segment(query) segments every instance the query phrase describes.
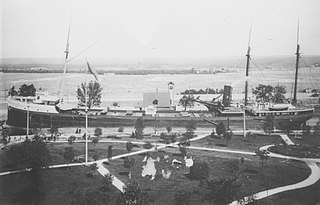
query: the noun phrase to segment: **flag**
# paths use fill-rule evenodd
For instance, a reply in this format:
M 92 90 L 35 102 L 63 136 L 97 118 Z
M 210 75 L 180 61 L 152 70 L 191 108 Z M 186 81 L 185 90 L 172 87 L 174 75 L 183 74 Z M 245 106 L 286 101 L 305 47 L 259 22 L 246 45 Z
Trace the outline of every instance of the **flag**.
M 97 81 L 99 81 L 98 78 L 98 74 L 96 70 L 90 67 L 89 63 L 87 60 L 87 64 L 89 72 L 94 76 Z

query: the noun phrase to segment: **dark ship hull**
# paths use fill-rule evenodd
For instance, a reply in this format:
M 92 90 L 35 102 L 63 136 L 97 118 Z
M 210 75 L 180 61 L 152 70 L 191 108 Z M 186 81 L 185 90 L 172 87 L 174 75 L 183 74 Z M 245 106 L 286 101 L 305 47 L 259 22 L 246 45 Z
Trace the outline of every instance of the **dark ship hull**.
M 174 126 L 184 127 L 188 121 L 194 121 L 198 127 L 213 127 L 213 125 L 205 121 L 206 120 L 217 122 L 223 121 L 226 125 L 230 125 L 231 128 L 243 129 L 244 118 L 242 112 L 234 113 L 236 112 L 230 113 L 225 112 L 218 116 L 213 116 L 208 112 L 189 112 L 189 116 L 184 116 L 177 112 L 171 112 L 169 116 L 164 116 L 164 113 L 160 113 L 156 116 L 146 115 L 140 113 L 140 115 L 127 115 L 119 116 L 104 114 L 88 115 L 88 127 L 108 127 L 133 126 L 138 118 L 142 118 L 145 126 L 159 127 Z M 85 115 L 66 113 L 50 113 L 29 111 L 29 128 L 45 128 L 56 127 L 60 128 L 65 127 L 85 127 Z M 273 114 L 273 124 L 275 129 L 283 130 L 294 129 L 301 129 L 301 125 L 311 118 L 313 115 L 313 109 L 304 109 L 306 110 L 292 111 L 291 114 Z M 8 114 L 7 125 L 22 128 L 27 128 L 27 111 L 8 106 Z M 246 116 L 245 120 L 246 124 L 246 129 L 262 129 L 267 116 Z

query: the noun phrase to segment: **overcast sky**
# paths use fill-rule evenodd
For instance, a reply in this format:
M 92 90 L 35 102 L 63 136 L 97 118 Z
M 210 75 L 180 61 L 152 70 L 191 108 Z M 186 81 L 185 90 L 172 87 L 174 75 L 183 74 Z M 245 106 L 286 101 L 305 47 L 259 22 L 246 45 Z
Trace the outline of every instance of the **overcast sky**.
M 2 58 L 63 58 L 63 52 L 65 48 L 69 19 L 72 13 L 70 44 L 71 57 L 97 41 L 95 46 L 88 50 L 82 57 L 112 59 L 116 58 L 129 59 L 152 58 L 156 59 L 167 58 L 205 58 L 213 56 L 243 56 L 246 52 L 251 21 L 253 26 L 251 40 L 252 55 L 259 56 L 293 55 L 296 48 L 297 20 L 300 15 L 300 37 L 301 51 L 303 55 L 320 55 L 320 0 L 314 0 L 212 0 L 208 1 L 198 0 L 161 0 L 157 1 L 149 0 L 113 0 L 87 0 L 0 0 L 1 30 L 1 38 L 0 53 Z

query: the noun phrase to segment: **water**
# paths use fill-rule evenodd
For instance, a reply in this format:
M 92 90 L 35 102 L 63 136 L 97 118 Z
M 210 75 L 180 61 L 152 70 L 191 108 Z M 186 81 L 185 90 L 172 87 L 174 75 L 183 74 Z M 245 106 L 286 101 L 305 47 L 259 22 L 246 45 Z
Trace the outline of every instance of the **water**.
M 179 93 L 189 88 L 194 89 L 217 88 L 222 89 L 224 85 L 231 85 L 233 88 L 233 100 L 243 100 L 243 96 L 245 76 L 244 72 L 235 71 L 231 73 L 207 74 L 181 74 L 171 75 L 167 74 L 155 75 L 100 75 L 99 78 L 103 88 L 102 97 L 102 106 L 111 106 L 113 102 L 119 102 L 121 106 L 138 106 L 142 105 L 143 92 L 164 92 L 168 91 L 167 85 L 170 81 L 174 83 L 175 102 L 181 98 Z M 29 84 L 33 83 L 35 87 L 47 91 L 52 94 L 58 94 L 59 88 L 60 74 L 54 73 L 0 73 L 1 84 L 0 101 L 0 109 L 2 113 L 6 111 L 6 102 L 5 102 L 7 91 L 12 85 L 18 88 L 24 83 Z M 249 91 L 259 84 L 268 84 L 274 86 L 278 84 L 286 86 L 287 90 L 287 97 L 291 97 L 294 79 L 294 70 L 282 69 L 284 70 L 262 70 L 250 71 L 250 77 L 246 79 L 249 81 Z M 314 68 L 299 68 L 298 90 L 309 88 L 320 88 L 320 69 Z M 85 74 L 66 74 L 64 87 L 65 99 L 70 103 L 77 104 L 76 91 L 77 87 L 85 80 Z M 310 93 L 298 93 L 298 99 L 314 100 L 318 100 L 309 98 Z M 87 74 L 87 80 L 89 81 L 94 79 L 93 75 Z M 200 97 L 211 99 L 212 95 Z

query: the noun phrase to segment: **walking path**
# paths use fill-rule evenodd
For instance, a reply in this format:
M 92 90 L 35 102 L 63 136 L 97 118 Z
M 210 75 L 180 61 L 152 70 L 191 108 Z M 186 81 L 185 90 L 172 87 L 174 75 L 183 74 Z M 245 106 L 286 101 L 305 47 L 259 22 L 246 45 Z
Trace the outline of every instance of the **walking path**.
M 320 159 L 310 158 L 301 158 L 286 156 L 270 152 L 268 148 L 276 145 L 267 145 L 260 148 L 261 151 L 266 150 L 268 151 L 268 156 L 277 158 L 288 159 L 298 160 L 304 162 L 308 165 L 311 170 L 311 174 L 304 180 L 295 184 L 288 185 L 271 189 L 259 192 L 255 194 L 253 194 L 254 198 L 254 200 L 258 200 L 283 192 L 298 189 L 310 186 L 315 183 L 320 179 L 320 168 L 318 164 L 316 163 L 320 163 Z M 286 143 L 289 145 L 294 145 L 294 144 L 287 135 L 282 134 L 281 137 L 284 141 Z M 244 198 L 244 204 L 246 204 L 250 203 L 250 196 L 248 196 Z M 232 205 L 236 205 L 240 202 L 236 200 L 229 204 Z
M 308 165 L 311 170 L 309 177 L 302 181 L 295 184 L 283 186 L 259 192 L 253 195 L 256 200 L 262 199 L 282 192 L 303 188 L 311 185 L 317 182 L 320 178 L 320 167 L 315 163 L 320 163 L 320 159 L 314 159 L 300 158 L 285 156 L 273 153 L 269 153 L 268 156 L 273 157 L 287 159 L 292 159 L 299 160 L 304 162 Z M 167 147 L 178 147 L 179 141 L 171 144 L 154 143 L 155 147 L 149 149 L 145 149 L 134 152 L 118 155 L 111 158 L 110 160 L 113 160 L 121 158 L 135 155 L 139 154 L 153 151 Z M 241 154 L 248 155 L 257 155 L 253 152 L 240 151 L 224 149 L 209 148 L 201 147 L 189 146 L 189 149 L 194 149 L 199 150 L 220 152 L 229 153 Z M 88 163 L 89 164 L 97 163 L 99 173 L 103 176 L 110 173 L 108 169 L 103 165 L 103 162 L 108 162 L 109 159 L 105 158 L 97 161 Z M 112 184 L 123 193 L 124 191 L 125 184 L 117 178 L 115 176 Z M 77 166 L 85 165 L 85 163 L 74 163 L 72 164 L 68 164 L 54 165 L 48 167 L 50 168 L 55 168 Z M 0 176 L 17 173 L 25 171 L 29 171 L 32 169 L 22 169 L 24 170 L 9 171 L 0 173 Z M 285 142 L 289 145 L 294 145 L 294 144 L 287 135 L 279 134 Z M 203 134 L 190 140 L 190 141 L 194 141 L 204 138 L 209 134 Z M 127 143 L 127 141 L 115 140 L 104 140 L 104 142 Z M 260 148 L 260 150 L 266 150 L 270 147 L 275 145 L 268 145 Z M 240 203 L 237 201 L 235 201 L 230 204 L 233 205 Z M 131 142 L 138 144 L 145 144 L 142 142 Z M 250 196 L 246 197 L 245 196 L 245 200 L 249 200 Z M 248 201 L 244 203 L 246 204 L 250 202 Z
M 291 140 L 288 136 L 289 135 L 283 134 L 279 134 L 279 135 L 287 145 L 292 145 L 296 144 L 292 141 Z

